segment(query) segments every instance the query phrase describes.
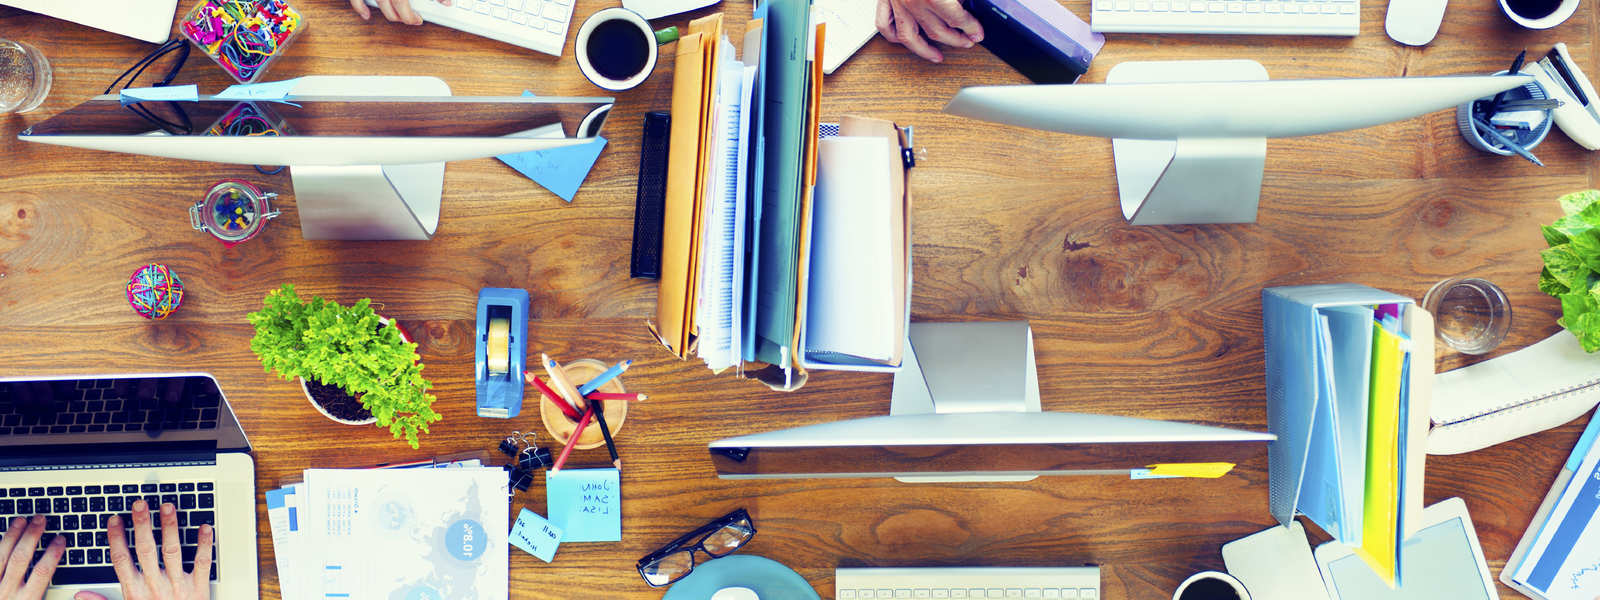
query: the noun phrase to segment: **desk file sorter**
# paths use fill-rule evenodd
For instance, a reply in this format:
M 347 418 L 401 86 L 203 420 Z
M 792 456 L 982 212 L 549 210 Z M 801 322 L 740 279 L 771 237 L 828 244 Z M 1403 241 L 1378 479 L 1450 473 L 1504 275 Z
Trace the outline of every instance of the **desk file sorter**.
M 1267 288 L 1262 292 L 1269 428 L 1278 438 L 1269 445 L 1270 511 L 1284 525 L 1301 513 L 1341 543 L 1350 546 L 1391 587 L 1401 581 L 1400 546 L 1421 524 L 1423 468 L 1433 369 L 1433 318 L 1408 298 L 1360 285 L 1335 284 Z

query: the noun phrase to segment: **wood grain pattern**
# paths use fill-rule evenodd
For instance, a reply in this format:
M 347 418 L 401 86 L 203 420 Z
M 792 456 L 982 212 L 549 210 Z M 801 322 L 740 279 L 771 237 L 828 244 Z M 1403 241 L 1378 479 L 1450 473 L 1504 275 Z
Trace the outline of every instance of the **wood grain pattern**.
M 287 175 L 259 176 L 252 169 L 16 143 L 15 134 L 92 96 L 151 45 L 0 7 L 0 35 L 39 45 L 55 66 L 55 88 L 41 110 L 0 119 L 0 268 L 0 375 L 203 369 L 220 378 L 257 448 L 258 487 L 274 486 L 310 466 L 350 466 L 490 448 L 511 429 L 539 429 L 532 411 L 509 423 L 473 417 L 472 335 L 476 290 L 486 286 L 524 287 L 533 294 L 530 347 L 563 358 L 635 359 L 626 386 L 649 395 L 618 435 L 625 462 L 624 542 L 565 545 L 552 565 L 512 551 L 514 598 L 656 598 L 633 571 L 634 560 L 678 534 L 738 506 L 749 508 L 761 530 L 747 551 L 783 559 L 829 598 L 838 566 L 1103 564 L 1105 598 L 1161 599 L 1192 571 L 1221 567 L 1220 544 L 1268 526 L 1265 452 L 1222 480 L 1150 482 L 1111 478 L 1047 478 L 1023 484 L 905 485 L 884 481 L 720 481 L 703 448 L 719 437 L 885 413 L 891 381 L 886 375 L 817 373 L 800 393 L 780 394 L 670 358 L 645 333 L 656 285 L 627 278 L 641 114 L 668 107 L 672 66 L 666 61 L 643 87 L 621 94 L 606 134 L 612 141 L 570 206 L 492 159 L 450 164 L 439 236 L 428 243 L 302 241 Z M 1447 112 L 1371 129 L 1270 142 L 1258 224 L 1130 228 L 1119 216 L 1109 142 L 970 121 L 938 112 L 963 85 L 1023 83 L 1022 78 L 981 49 L 947 52 L 947 65 L 931 65 L 877 39 L 825 82 L 824 119 L 856 113 L 915 125 L 925 153 L 914 173 L 914 316 L 919 320 L 1030 319 L 1034 326 L 1044 407 L 1265 429 L 1259 292 L 1262 286 L 1353 281 L 1417 297 L 1439 278 L 1482 276 L 1503 285 L 1517 311 L 1504 353 L 1554 333 L 1558 304 L 1537 291 L 1541 224 L 1557 217 L 1556 196 L 1595 185 L 1594 157 L 1557 133 L 1537 150 L 1547 168 L 1481 154 L 1462 143 Z M 416 335 L 444 417 L 414 452 L 379 429 L 337 427 L 308 407 L 294 386 L 264 374 L 248 347 L 247 313 L 283 281 L 336 300 L 372 297 Z M 1357 38 L 1113 35 L 1085 80 L 1093 82 L 1124 60 L 1255 58 L 1277 78 L 1475 74 L 1502 70 L 1519 48 L 1536 54 L 1564 40 L 1593 73 L 1597 21 L 1592 3 L 1552 32 L 1524 32 L 1507 21 L 1492 2 L 1452 3 L 1438 39 L 1426 48 L 1398 47 L 1383 34 L 1384 3 L 1369 0 Z M 341 0 L 299 0 L 311 26 L 270 74 L 274 79 L 313 74 L 413 74 L 441 76 L 461 95 L 595 95 L 572 63 L 446 29 L 360 21 Z M 1428 460 L 1427 500 L 1464 496 L 1492 567 L 1498 573 L 1582 426 L 1574 424 L 1478 452 Z M 215 180 L 245 178 L 280 192 L 287 212 L 257 239 L 229 250 L 188 228 L 184 211 Z M 172 264 L 189 287 L 185 306 L 167 322 L 144 322 L 123 305 L 121 287 L 134 267 L 151 260 Z M 197 55 L 178 78 L 212 92 L 227 84 L 226 75 Z M 279 596 L 264 511 L 258 527 L 264 597 Z M 750 3 L 728 0 L 729 26 L 740 31 Z M 543 513 L 542 485 L 513 502 Z M 575 465 L 604 465 L 604 450 L 575 452 Z M 1441 350 L 1438 368 L 1455 368 L 1474 360 Z M 579 0 L 576 22 L 613 2 Z M 1088 0 L 1068 0 L 1067 8 L 1087 16 Z M 658 22 L 680 25 L 705 11 Z

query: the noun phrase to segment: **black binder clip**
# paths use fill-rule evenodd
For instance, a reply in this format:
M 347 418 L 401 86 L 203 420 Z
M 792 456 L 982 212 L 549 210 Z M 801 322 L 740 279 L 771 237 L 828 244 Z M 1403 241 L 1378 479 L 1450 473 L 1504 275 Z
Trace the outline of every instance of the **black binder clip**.
M 900 132 L 901 154 L 903 164 L 906 169 L 910 169 L 916 167 L 916 155 L 913 137 L 913 126 L 905 126 L 899 128 Z
M 500 452 L 515 460 L 514 464 L 505 467 L 508 471 L 508 494 L 513 495 L 518 491 L 526 491 L 531 485 L 537 472 L 553 465 L 554 457 L 548 448 L 535 446 L 533 442 L 537 437 L 536 433 L 525 434 L 518 431 L 514 431 L 498 444 L 498 448 Z

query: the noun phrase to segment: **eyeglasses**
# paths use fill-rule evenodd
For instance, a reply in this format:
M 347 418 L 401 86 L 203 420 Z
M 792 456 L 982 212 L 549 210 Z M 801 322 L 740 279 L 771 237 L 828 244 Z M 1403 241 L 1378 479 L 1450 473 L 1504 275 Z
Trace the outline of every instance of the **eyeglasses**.
M 641 576 L 652 587 L 666 586 L 687 576 L 692 570 L 695 563 L 695 552 L 702 551 L 714 558 L 720 558 L 737 550 L 750 540 L 756 532 L 748 513 L 741 508 L 727 514 L 677 539 L 639 560 L 637 567 Z
M 179 38 L 170 41 L 148 54 L 122 73 L 102 93 L 110 94 L 122 84 L 121 89 L 131 88 L 147 69 L 169 55 L 173 56 L 163 78 L 148 87 L 161 87 L 170 85 L 184 66 L 190 53 L 190 47 L 185 39 Z M 159 126 L 168 133 L 176 135 L 187 135 L 193 132 L 192 123 L 183 108 L 174 102 L 134 102 L 127 105 L 128 110 Z

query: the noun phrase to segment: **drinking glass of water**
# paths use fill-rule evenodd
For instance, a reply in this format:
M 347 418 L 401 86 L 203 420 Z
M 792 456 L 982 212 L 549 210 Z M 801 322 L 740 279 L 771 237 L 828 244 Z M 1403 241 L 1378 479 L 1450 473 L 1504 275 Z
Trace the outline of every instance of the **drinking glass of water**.
M 47 95 L 52 83 L 52 73 L 48 62 L 40 51 L 29 44 L 0 38 L 0 114 L 28 112 L 38 107 Z
M 1503 341 L 1511 325 L 1512 313 L 1508 300 L 1501 289 L 1487 280 L 1476 278 L 1453 278 L 1439 282 L 1428 291 L 1423 300 L 1423 308 L 1434 315 L 1436 336 L 1448 346 L 1465 354 L 1484 354 L 1494 349 Z

